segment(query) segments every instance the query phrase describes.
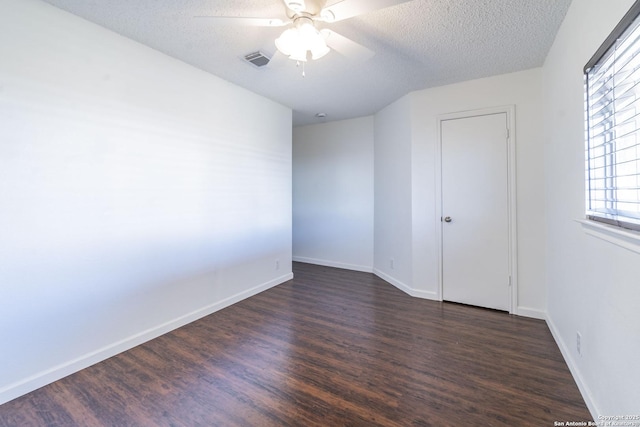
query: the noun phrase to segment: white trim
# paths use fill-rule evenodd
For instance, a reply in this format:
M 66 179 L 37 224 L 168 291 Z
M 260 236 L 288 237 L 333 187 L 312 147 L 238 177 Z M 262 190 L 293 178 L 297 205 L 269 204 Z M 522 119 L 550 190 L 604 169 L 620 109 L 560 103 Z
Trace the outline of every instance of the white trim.
M 435 165 L 434 169 L 435 177 L 435 223 L 435 233 L 437 248 L 436 254 L 437 262 L 436 274 L 437 278 L 437 286 L 436 291 L 438 300 L 443 302 L 443 259 L 442 210 L 442 134 L 441 125 L 442 120 L 440 116 L 437 119 L 437 138 L 435 146 Z
M 236 303 L 292 279 L 294 273 L 289 273 L 217 302 L 141 332 L 69 361 L 8 385 L 0 389 L 0 405 L 81 370 L 171 331 Z
M 546 321 L 550 331 L 563 356 L 566 363 L 574 379 L 589 411 L 594 420 L 598 420 L 598 416 L 602 413 L 598 409 L 591 392 L 583 378 L 577 365 L 561 336 L 550 316 L 547 315 Z
M 436 224 L 437 259 L 439 267 L 437 273 L 437 299 L 443 301 L 443 284 L 442 223 L 440 219 L 443 215 L 442 210 L 442 147 L 441 122 L 448 120 L 494 114 L 505 113 L 507 117 L 508 134 L 507 138 L 508 156 L 508 187 L 509 231 L 509 273 L 511 281 L 509 304 L 509 314 L 519 314 L 518 303 L 518 274 L 517 267 L 518 263 L 517 252 L 517 218 L 516 153 L 515 104 L 481 109 L 442 114 L 437 117 L 437 140 L 435 156 L 435 172 L 436 192 L 435 196 Z
M 381 271 L 377 269 L 373 269 L 373 274 L 384 280 L 410 296 L 420 298 L 432 300 L 439 300 L 436 292 L 415 289 Z
M 337 268 L 350 270 L 362 272 L 373 273 L 373 267 L 338 262 L 334 261 L 319 259 L 304 257 L 293 256 L 292 259 L 295 262 L 299 262 L 304 263 L 324 266 Z
M 543 320 L 547 320 L 547 313 L 543 310 L 528 307 L 518 306 L 514 312 L 515 315 Z
M 579 223 L 580 223 L 585 233 L 592 236 L 637 253 L 640 253 L 640 233 L 595 221 L 584 219 L 574 220 Z

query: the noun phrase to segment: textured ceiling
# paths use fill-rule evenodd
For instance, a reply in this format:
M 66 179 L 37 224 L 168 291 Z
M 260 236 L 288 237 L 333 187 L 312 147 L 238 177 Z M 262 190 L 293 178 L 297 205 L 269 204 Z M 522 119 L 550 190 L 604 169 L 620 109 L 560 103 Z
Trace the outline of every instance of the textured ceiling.
M 271 57 L 276 51 L 274 41 L 284 28 L 251 27 L 199 17 L 204 15 L 285 18 L 282 0 L 45 0 L 49 3 L 287 106 L 294 109 L 294 126 L 324 121 L 345 119 L 373 114 L 410 91 L 541 66 L 569 6 L 571 0 L 414 0 L 325 26 L 374 51 L 376 55 L 365 61 L 347 58 L 333 51 L 321 59 L 307 63 L 305 78 L 296 64 L 278 53 L 268 67 L 257 68 L 242 60 L 243 55 L 259 50 Z M 319 111 L 328 114 L 324 120 L 314 117 Z

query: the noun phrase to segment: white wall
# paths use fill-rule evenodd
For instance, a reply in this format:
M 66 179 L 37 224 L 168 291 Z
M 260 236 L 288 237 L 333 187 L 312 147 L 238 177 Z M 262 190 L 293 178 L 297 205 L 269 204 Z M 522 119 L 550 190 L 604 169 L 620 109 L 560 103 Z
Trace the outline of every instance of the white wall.
M 576 0 L 572 4 L 543 67 L 546 135 L 545 140 L 545 185 L 547 208 L 547 250 L 548 322 L 594 416 L 640 414 L 640 369 L 638 365 L 640 348 L 640 255 L 589 235 L 573 220 L 585 218 L 583 82 L 582 68 L 632 4 L 633 0 Z M 578 354 L 576 347 L 576 334 L 578 330 L 582 335 L 582 355 Z
M 436 228 L 441 226 L 439 213 L 435 211 L 435 181 L 436 147 L 439 143 L 437 132 L 437 118 L 441 114 L 499 106 L 515 105 L 516 126 L 515 141 L 516 148 L 517 214 L 518 289 L 517 306 L 513 310 L 518 314 L 544 318 L 545 305 L 544 266 L 544 194 L 541 179 L 543 175 L 543 159 L 541 97 L 541 69 L 534 69 L 418 91 L 411 94 L 413 141 L 414 152 L 412 157 L 413 183 L 413 238 L 414 288 L 427 292 L 436 292 L 438 280 L 437 239 Z
M 291 277 L 291 110 L 36 0 L 3 0 L 0 7 L 0 403 L 5 401 Z
M 293 260 L 356 270 L 371 272 L 373 267 L 373 157 L 373 116 L 355 119 L 298 127 L 293 130 Z
M 544 196 L 541 178 L 543 174 L 543 158 L 541 100 L 541 69 L 531 70 L 413 92 L 380 112 L 376 116 L 376 205 L 375 217 L 376 225 L 375 266 L 380 275 L 413 295 L 429 298 L 437 298 L 439 269 L 437 231 L 440 226 L 439 215 L 436 211 L 436 176 L 437 119 L 440 114 L 507 105 L 516 105 L 517 206 L 518 238 L 518 306 L 514 309 L 517 314 L 543 318 L 545 309 L 544 262 Z M 395 258 L 396 271 L 389 269 L 389 258 Z
M 409 97 L 405 96 L 379 112 L 375 116 L 375 149 L 374 174 L 375 178 L 374 225 L 374 273 L 407 292 L 413 294 L 412 259 L 412 202 L 411 161 L 412 151 L 411 128 L 411 106 Z

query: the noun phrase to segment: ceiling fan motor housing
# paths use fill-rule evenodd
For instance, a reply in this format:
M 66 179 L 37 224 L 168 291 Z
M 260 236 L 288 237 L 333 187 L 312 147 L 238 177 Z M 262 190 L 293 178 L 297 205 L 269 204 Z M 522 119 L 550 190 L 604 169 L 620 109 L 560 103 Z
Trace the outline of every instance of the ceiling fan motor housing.
M 321 11 L 326 3 L 326 0 L 284 0 L 285 5 L 290 12 L 288 14 L 290 18 L 294 18 L 294 16 L 298 14 L 305 13 L 311 16 L 319 15 Z

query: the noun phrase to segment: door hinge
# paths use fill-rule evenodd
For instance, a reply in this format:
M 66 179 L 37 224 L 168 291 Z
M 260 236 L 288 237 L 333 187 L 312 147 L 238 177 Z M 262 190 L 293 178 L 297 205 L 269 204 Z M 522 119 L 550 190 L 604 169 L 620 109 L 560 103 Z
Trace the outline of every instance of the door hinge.
M 510 130 L 508 127 L 506 130 L 506 138 L 509 139 L 510 137 Z
M 508 286 L 511 287 L 512 285 L 512 276 L 509 276 L 508 279 Z

